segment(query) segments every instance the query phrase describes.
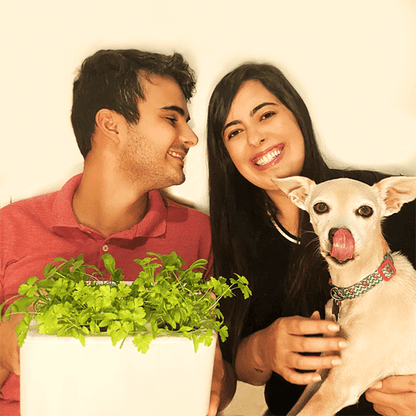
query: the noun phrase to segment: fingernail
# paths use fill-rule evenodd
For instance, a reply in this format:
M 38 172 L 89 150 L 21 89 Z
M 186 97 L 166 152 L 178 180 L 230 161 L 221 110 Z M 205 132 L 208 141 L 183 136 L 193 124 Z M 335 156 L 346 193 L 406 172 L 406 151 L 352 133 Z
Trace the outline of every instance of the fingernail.
M 342 364 L 342 360 L 340 359 L 333 359 L 332 362 L 331 361 L 333 367 L 340 366 Z
M 339 325 L 334 323 L 332 323 L 328 325 L 328 330 L 332 332 L 338 332 L 340 329 Z
M 345 341 L 340 341 L 339 344 L 339 348 L 343 349 L 347 347 L 348 347 L 348 343 Z
M 374 383 L 371 387 L 373 389 L 381 389 L 383 384 L 382 381 L 378 381 Z
M 318 374 L 317 374 L 313 376 L 312 380 L 313 382 L 317 382 L 321 381 L 321 376 Z

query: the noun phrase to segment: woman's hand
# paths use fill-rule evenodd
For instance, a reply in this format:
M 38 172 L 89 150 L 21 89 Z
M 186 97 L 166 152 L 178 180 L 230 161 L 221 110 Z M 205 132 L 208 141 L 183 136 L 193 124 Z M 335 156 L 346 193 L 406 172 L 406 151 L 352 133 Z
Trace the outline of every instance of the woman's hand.
M 384 416 L 412 416 L 416 415 L 416 375 L 410 375 L 406 376 L 392 376 L 376 383 L 366 392 L 366 397 L 369 402 L 373 403 L 376 412 Z
M 268 381 L 272 372 L 276 372 L 291 383 L 304 385 L 320 381 L 321 377 L 316 370 L 329 369 L 340 365 L 341 361 L 338 352 L 347 347 L 347 342 L 342 338 L 336 335 L 340 329 L 338 324 L 325 320 L 321 320 L 318 312 L 314 312 L 310 319 L 297 316 L 277 319 L 273 324 L 245 339 L 241 344 L 237 355 L 236 366 L 237 378 L 255 385 L 261 385 Z M 323 356 L 305 356 L 300 353 L 323 353 L 328 354 Z M 313 371 L 306 373 L 300 373 L 294 369 Z M 309 337 L 305 335 L 316 335 L 323 334 L 327 337 L 314 336 Z

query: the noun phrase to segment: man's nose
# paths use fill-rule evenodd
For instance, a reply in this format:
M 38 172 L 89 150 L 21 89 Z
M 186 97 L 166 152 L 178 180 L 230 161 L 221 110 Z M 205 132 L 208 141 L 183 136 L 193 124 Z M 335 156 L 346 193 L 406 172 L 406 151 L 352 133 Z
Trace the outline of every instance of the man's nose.
M 183 128 L 180 135 L 180 138 L 183 143 L 189 147 L 191 147 L 195 146 L 198 142 L 198 138 L 194 132 L 189 126 L 187 123 Z

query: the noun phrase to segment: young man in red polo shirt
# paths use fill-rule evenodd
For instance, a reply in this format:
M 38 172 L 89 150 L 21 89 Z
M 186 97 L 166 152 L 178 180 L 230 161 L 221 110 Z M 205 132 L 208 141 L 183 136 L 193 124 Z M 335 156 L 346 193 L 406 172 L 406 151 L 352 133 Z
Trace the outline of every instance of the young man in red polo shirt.
M 195 86 L 194 74 L 180 54 L 170 56 L 133 50 L 102 50 L 85 60 L 74 83 L 71 120 L 79 148 L 85 160 L 83 173 L 70 179 L 60 191 L 14 203 L 2 208 L 0 220 L 0 303 L 16 294 L 20 284 L 31 276 L 41 277 L 44 266 L 58 256 L 69 259 L 82 253 L 87 264 L 92 264 L 105 271 L 101 257 L 106 251 L 115 257 L 117 264 L 132 281 L 137 276 L 138 268 L 132 259 L 145 257 L 148 251 L 166 254 L 175 251 L 189 264 L 200 258 L 209 259 L 211 234 L 208 215 L 183 207 L 163 198 L 157 190 L 182 183 L 185 179 L 183 170 L 185 157 L 189 149 L 198 143 L 197 137 L 188 125 L 189 117 L 187 105 Z M 0 415 L 19 415 L 19 351 L 14 330 L 20 318 L 16 316 L 0 325 L 0 382 L 2 386 L 0 396 Z

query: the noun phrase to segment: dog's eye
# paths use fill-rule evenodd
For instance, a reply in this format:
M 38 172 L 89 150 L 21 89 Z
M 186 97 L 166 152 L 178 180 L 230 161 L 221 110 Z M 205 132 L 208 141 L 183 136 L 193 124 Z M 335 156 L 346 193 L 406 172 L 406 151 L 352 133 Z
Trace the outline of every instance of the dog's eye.
M 329 212 L 329 209 L 328 205 L 322 202 L 318 202 L 320 203 L 315 204 L 313 208 L 314 208 L 314 211 L 318 214 L 323 214 Z
M 373 209 L 369 206 L 363 205 L 357 210 L 356 214 L 365 218 L 371 217 L 373 213 Z

